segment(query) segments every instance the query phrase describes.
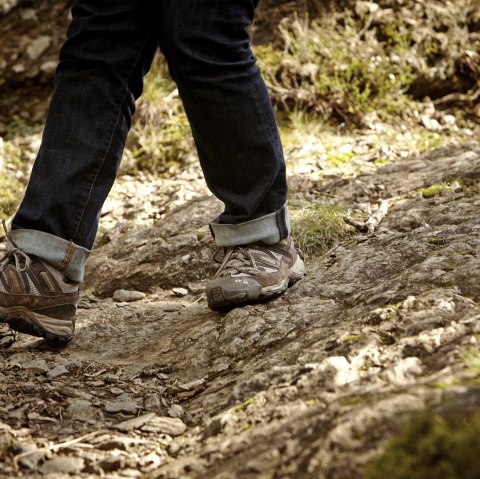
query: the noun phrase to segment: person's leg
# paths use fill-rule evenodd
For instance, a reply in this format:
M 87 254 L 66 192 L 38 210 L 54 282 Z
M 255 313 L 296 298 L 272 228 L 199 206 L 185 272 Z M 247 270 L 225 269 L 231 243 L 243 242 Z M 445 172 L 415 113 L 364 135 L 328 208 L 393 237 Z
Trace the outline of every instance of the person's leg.
M 274 244 L 289 235 L 289 226 L 286 206 L 287 186 L 283 153 L 269 95 L 250 47 L 250 40 L 247 28 L 253 20 L 255 0 L 166 0 L 160 27 L 160 46 L 166 56 L 172 76 L 176 82 L 189 119 L 206 181 L 210 189 L 225 205 L 225 210 L 211 225 L 217 244 L 227 246 L 261 241 Z
M 72 10 L 73 19 L 68 32 L 68 38 L 60 53 L 60 61 L 55 78 L 55 86 L 44 130 L 42 142 L 23 201 L 13 220 L 11 237 L 24 252 L 38 256 L 63 271 L 71 279 L 82 282 L 84 266 L 93 243 L 98 224 L 98 215 L 116 176 L 135 105 L 135 99 L 141 94 L 144 76 L 159 45 L 152 29 L 152 2 L 137 0 L 79 0 Z
M 210 309 L 225 309 L 279 295 L 291 284 L 303 276 L 306 270 L 289 237 L 290 229 L 286 205 L 287 189 L 285 165 L 282 149 L 270 99 L 250 47 L 250 40 L 247 28 L 252 22 L 257 0 L 165 0 L 164 14 L 161 18 L 159 43 L 167 59 L 172 76 L 176 82 L 189 119 L 206 181 L 210 189 L 225 205 L 225 211 L 210 224 L 217 245 L 225 248 L 223 260 L 215 278 L 206 289 Z
M 135 104 L 135 99 L 142 92 L 142 80 L 158 47 L 158 42 L 153 32 L 151 3 L 144 0 L 79 0 L 72 11 L 73 20 L 68 32 L 68 38 L 61 51 L 60 62 L 55 79 L 55 86 L 40 148 L 23 201 L 13 221 L 12 230 L 9 234 L 9 253 L 0 260 L 0 319 L 8 323 L 12 329 L 48 339 L 68 340 L 73 334 L 79 282 L 83 279 L 84 267 L 95 237 L 100 210 L 116 176 Z

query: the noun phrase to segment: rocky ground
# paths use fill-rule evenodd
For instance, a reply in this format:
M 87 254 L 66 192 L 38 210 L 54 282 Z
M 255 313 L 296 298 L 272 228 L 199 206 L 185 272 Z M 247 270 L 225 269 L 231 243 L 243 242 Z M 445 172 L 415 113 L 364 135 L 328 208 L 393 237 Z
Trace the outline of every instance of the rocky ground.
M 206 225 L 220 205 L 206 194 L 197 166 L 190 167 L 178 181 L 147 179 L 137 193 L 124 176 L 105 209 L 100 244 L 90 262 L 74 340 L 64 349 L 26 336 L 15 338 L 4 329 L 0 379 L 0 476 L 23 477 L 272 478 L 360 478 L 365 464 L 383 448 L 404 419 L 416 411 L 477 411 L 480 406 L 480 374 L 478 346 L 480 335 L 480 221 L 478 217 L 480 166 L 480 143 L 464 141 L 420 155 L 396 155 L 384 166 L 374 166 L 359 155 L 359 167 L 348 174 L 313 175 L 308 161 L 291 167 L 293 193 L 311 199 L 311 192 L 359 216 L 368 215 L 380 198 L 389 200 L 390 211 L 373 235 L 352 231 L 332 251 L 307 257 L 308 276 L 277 300 L 220 314 L 208 311 L 203 293 L 204 280 L 211 272 L 212 245 Z M 151 193 L 161 187 L 171 202 Z
M 66 348 L 15 333 L 0 324 L 0 476 L 11 478 L 77 478 L 251 479 L 353 479 L 363 477 L 365 467 L 399 432 L 404 421 L 419 412 L 452 417 L 460 424 L 480 408 L 480 219 L 480 150 L 478 70 L 479 18 L 478 0 L 379 0 L 373 1 L 261 0 L 252 34 L 278 112 L 288 165 L 291 211 L 296 238 L 306 256 L 308 275 L 279 299 L 221 314 L 208 311 L 203 289 L 211 274 L 214 246 L 206 225 L 222 208 L 207 190 L 181 121 L 173 124 L 170 142 L 157 144 L 141 137 L 148 125 L 158 128 L 182 112 L 172 83 L 147 83 L 146 90 L 159 89 L 139 109 L 119 178 L 105 206 L 81 299 L 75 338 Z M 0 190 L 0 217 L 14 212 L 40 142 L 40 131 L 49 97 L 58 54 L 70 16 L 71 0 L 0 0 Z M 340 102 L 340 124 L 309 116 L 308 97 L 317 106 L 335 97 L 316 86 L 310 48 L 319 41 L 312 36 L 306 65 L 291 45 L 309 31 L 303 19 L 307 13 L 335 34 L 330 18 L 343 29 L 352 18 L 360 29 L 352 38 L 351 57 L 382 59 L 369 51 L 381 41 L 389 45 L 387 65 L 405 62 L 414 78 L 407 91 L 417 100 L 388 120 L 374 107 L 362 109 L 361 130 L 353 130 L 344 113 L 359 105 Z M 389 211 L 373 234 L 344 229 L 336 233 L 332 216 L 346 214 L 363 222 L 386 199 Z M 322 71 L 351 61 L 320 52 Z M 310 235 L 298 228 L 305 211 L 311 212 Z M 161 166 L 148 168 L 149 159 Z

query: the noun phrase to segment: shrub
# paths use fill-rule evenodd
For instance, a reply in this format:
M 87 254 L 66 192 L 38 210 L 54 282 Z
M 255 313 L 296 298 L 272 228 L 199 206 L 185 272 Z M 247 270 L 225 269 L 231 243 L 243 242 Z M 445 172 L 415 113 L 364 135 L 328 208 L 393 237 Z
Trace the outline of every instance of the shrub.
M 436 415 L 423 414 L 408 421 L 400 435 L 392 440 L 384 452 L 370 463 L 365 470 L 364 479 L 460 479 L 478 479 L 480 470 L 480 457 L 478 453 L 480 449 L 480 416 L 465 417 L 455 416 L 447 419 Z
M 407 49 L 406 41 L 400 34 L 395 43 L 378 41 L 374 30 L 363 31 L 361 23 L 349 14 L 345 14 L 344 21 L 340 23 L 331 15 L 312 21 L 297 18 L 284 20 L 280 25 L 282 52 L 276 51 L 272 45 L 257 47 L 256 52 L 274 101 L 277 107 L 289 109 L 306 109 L 315 111 L 325 118 L 348 123 L 361 124 L 364 114 L 373 111 L 385 116 L 401 112 L 407 99 L 403 93 L 413 79 L 411 69 L 402 59 Z M 393 55 L 398 61 L 391 61 Z

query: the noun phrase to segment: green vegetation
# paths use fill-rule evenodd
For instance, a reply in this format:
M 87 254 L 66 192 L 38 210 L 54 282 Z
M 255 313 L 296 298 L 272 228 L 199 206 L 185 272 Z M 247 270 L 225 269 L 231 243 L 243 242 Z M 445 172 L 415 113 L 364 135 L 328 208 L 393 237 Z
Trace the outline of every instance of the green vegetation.
M 415 142 L 415 149 L 419 152 L 427 151 L 442 146 L 442 137 L 437 133 L 426 130 L 422 130 L 416 137 Z
M 338 402 L 341 407 L 349 407 L 364 406 L 368 401 L 368 397 L 354 394 L 349 396 L 342 397 L 338 399 Z
M 385 165 L 390 163 L 390 161 L 384 158 L 380 158 L 373 161 L 374 165 L 379 166 Z
M 434 184 L 430 186 L 425 188 L 420 188 L 417 192 L 421 193 L 424 198 L 432 198 L 441 194 L 444 190 L 445 186 L 442 184 Z
M 409 100 L 404 93 L 413 79 L 412 71 L 407 62 L 391 62 L 391 55 L 402 59 L 408 47 L 406 38 L 400 34 L 391 42 L 379 41 L 374 31 L 364 31 L 364 23 L 345 12 L 344 22 L 339 23 L 330 15 L 314 20 L 294 18 L 283 22 L 280 27 L 282 46 L 282 53 L 270 45 L 258 47 L 255 51 L 274 100 L 276 106 L 286 110 L 301 109 L 313 110 L 325 119 L 332 119 L 336 122 L 361 125 L 364 114 L 374 111 L 385 118 L 402 112 Z
M 364 474 L 364 479 L 460 479 L 475 479 L 479 478 L 480 464 L 480 416 L 463 417 L 459 416 L 444 418 L 437 415 L 425 414 L 411 418 L 404 427 L 402 433 L 391 441 L 384 452 L 370 463 L 366 468 Z
M 438 236 L 433 236 L 435 237 L 431 237 L 427 238 L 427 243 L 431 244 L 432 245 L 440 247 L 443 246 L 447 245 L 451 240 L 451 238 Z
M 358 342 L 363 340 L 366 339 L 367 336 L 364 334 L 358 334 L 354 335 L 349 335 L 341 338 L 341 342 L 344 343 Z
M 461 381 L 457 379 L 453 379 L 447 382 L 442 381 L 436 382 L 431 384 L 431 387 L 444 390 L 451 388 L 453 386 L 461 384 Z
M 477 194 L 480 190 L 480 182 L 478 178 L 451 178 L 444 181 L 448 185 L 454 185 L 458 189 L 462 191 L 466 196 L 471 196 Z
M 249 406 L 254 403 L 254 399 L 253 398 L 249 398 L 251 399 L 248 399 L 243 403 L 236 407 L 235 408 L 235 412 L 238 412 L 245 411 L 248 407 Z
M 188 157 L 194 149 L 190 138 L 191 134 L 190 127 L 184 114 L 179 114 L 171 118 L 166 118 L 161 128 L 150 124 L 140 129 L 135 128 L 134 133 L 137 145 L 132 154 L 136 161 L 136 167 L 139 169 L 161 174 L 172 174 L 178 171 L 185 163 Z
M 480 352 L 478 347 L 473 346 L 466 349 L 463 354 L 463 361 L 467 369 L 479 375 L 480 377 Z
M 327 155 L 327 162 L 331 167 L 336 168 L 340 168 L 346 164 L 350 162 L 355 155 L 353 152 L 344 153 L 338 152 L 334 153 L 331 153 Z
M 467 195 L 470 194 L 474 194 L 478 192 L 479 184 L 478 180 L 465 178 L 454 178 L 452 179 L 448 179 L 440 183 L 433 184 L 427 187 L 421 188 L 417 190 L 426 199 L 455 192 L 462 191 Z
M 338 208 L 334 206 L 316 204 L 305 206 L 302 208 L 292 208 L 292 234 L 295 240 L 296 245 L 305 256 L 310 256 L 324 253 L 335 245 L 349 234 L 352 230 L 343 220 L 343 212 Z
M 324 9 L 318 18 L 293 16 L 282 21 L 279 26 L 279 35 L 276 44 L 258 46 L 255 51 L 273 97 L 274 103 L 279 110 L 292 111 L 296 109 L 314 111 L 331 123 L 362 126 L 367 113 L 375 112 L 384 120 L 401 117 L 414 119 L 412 113 L 417 109 L 412 99 L 436 98 L 457 91 L 475 93 L 480 81 L 480 57 L 475 33 L 478 29 L 478 6 L 470 0 L 450 2 L 447 9 L 440 1 L 430 5 L 417 4 L 415 9 L 408 8 L 404 2 L 373 2 L 371 8 L 358 2 L 340 3 L 328 13 Z M 438 133 L 426 132 L 423 144 L 418 146 L 423 150 L 434 148 L 441 140 Z M 464 111 L 458 111 L 458 117 L 465 117 Z
M 0 163 L 2 171 L 0 177 L 0 218 L 4 218 L 13 214 L 20 201 L 20 194 L 22 189 L 22 185 L 15 175 L 16 172 L 22 168 L 22 149 L 10 141 L 6 141 L 0 148 Z
M 171 175 L 181 170 L 189 160 L 194 150 L 193 140 L 189 124 L 173 80 L 170 78 L 167 67 L 160 55 L 154 62 L 150 71 L 145 78 L 144 92 L 138 102 L 137 113 L 132 130 L 128 147 L 135 162 L 134 169 L 145 170 L 153 173 Z
M 0 198 L 0 218 L 4 218 L 9 216 L 13 214 L 15 210 L 18 205 L 21 188 L 20 184 L 14 177 L 7 174 L 0 177 L 0 189 L 1 193 Z
M 460 377 L 453 377 L 445 381 L 439 381 L 432 384 L 432 387 L 440 389 L 447 389 L 456 386 L 480 386 L 480 352 L 477 346 L 472 345 L 464 348 L 461 352 L 461 362 L 463 365 L 467 374 Z M 478 340 L 478 335 L 473 336 Z
M 7 130 L 8 132 L 5 138 L 7 141 L 11 141 L 20 136 L 25 136 L 34 132 L 40 128 L 37 126 L 32 126 L 28 124 L 26 120 L 22 118 L 17 115 L 15 115 L 9 125 Z
M 322 401 L 321 401 L 317 398 L 311 398 L 313 399 L 308 399 L 303 402 L 310 408 L 315 408 L 322 407 L 323 405 Z

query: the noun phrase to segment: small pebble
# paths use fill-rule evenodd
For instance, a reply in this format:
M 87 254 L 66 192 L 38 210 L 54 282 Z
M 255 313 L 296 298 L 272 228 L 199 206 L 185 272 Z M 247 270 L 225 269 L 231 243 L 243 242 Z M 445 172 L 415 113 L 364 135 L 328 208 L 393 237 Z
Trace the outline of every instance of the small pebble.
M 187 427 L 181 420 L 177 418 L 163 417 L 156 417 L 147 424 L 140 429 L 145 432 L 149 432 L 161 434 L 167 434 L 173 436 L 177 436 L 182 434 L 186 431 Z
M 22 364 L 23 369 L 32 371 L 36 373 L 42 374 L 47 373 L 50 369 L 47 364 L 45 360 L 41 359 L 34 359 L 36 360 L 29 361 Z
M 52 378 L 52 379 L 68 373 L 69 371 L 66 367 L 62 365 L 58 365 L 49 371 L 48 370 L 47 377 Z
M 69 474 L 76 475 L 80 473 L 84 467 L 84 459 L 75 457 L 63 456 L 57 456 L 44 463 L 40 468 L 40 472 L 43 474 L 59 474 L 57 475 Z
M 89 303 L 85 301 L 79 301 L 77 305 L 78 308 L 81 309 L 91 309 L 92 305 Z
M 188 294 L 188 290 L 186 288 L 176 287 L 177 288 L 173 288 L 172 291 L 173 295 L 181 297 L 185 296 Z
M 115 291 L 113 295 L 113 300 L 120 303 L 127 302 L 132 302 L 141 300 L 147 297 L 145 293 L 139 291 L 129 290 L 120 289 Z
M 184 410 L 181 405 L 176 404 L 172 404 L 168 410 L 168 415 L 171 417 L 175 418 L 175 417 L 179 418 L 183 416 L 184 414 Z
M 157 417 L 156 413 L 150 413 L 128 420 L 122 422 L 114 426 L 117 429 L 123 432 L 128 432 L 140 428 L 148 423 L 148 422 Z

